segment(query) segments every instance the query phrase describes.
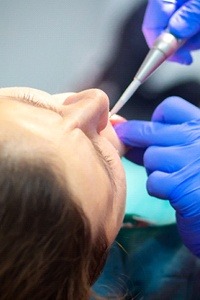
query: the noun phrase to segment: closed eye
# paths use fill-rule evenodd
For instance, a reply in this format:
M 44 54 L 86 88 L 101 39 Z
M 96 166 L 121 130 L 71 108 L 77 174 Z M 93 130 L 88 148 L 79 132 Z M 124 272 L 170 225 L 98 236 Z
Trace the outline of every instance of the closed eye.
M 45 103 L 35 99 L 34 96 L 33 96 L 29 94 L 24 94 L 22 97 L 18 98 L 16 98 L 23 102 L 27 104 L 29 104 L 36 107 L 47 109 L 55 112 L 61 115 L 62 117 L 62 110 L 57 106 L 55 106 L 49 103 Z
M 36 99 L 33 94 L 24 93 L 24 94 L 16 96 L 3 96 L 6 98 L 17 101 L 25 103 L 31 105 L 35 107 L 43 108 L 55 112 L 60 115 L 63 116 L 63 114 L 62 109 L 58 106 L 56 106 L 52 104 L 45 102 L 45 103 L 41 101 Z
M 98 145 L 98 144 L 93 141 L 93 145 L 95 149 L 100 162 L 101 162 L 101 163 L 106 171 L 111 181 L 112 185 L 113 186 L 115 191 L 116 191 L 116 187 L 114 179 L 113 179 L 114 177 L 112 169 L 113 159 L 112 157 L 105 155 L 103 153 L 101 149 Z

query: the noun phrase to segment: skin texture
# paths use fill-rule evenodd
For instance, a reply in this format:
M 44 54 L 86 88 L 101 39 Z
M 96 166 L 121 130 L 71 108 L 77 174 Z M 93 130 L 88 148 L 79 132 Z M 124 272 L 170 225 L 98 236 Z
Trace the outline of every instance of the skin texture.
M 31 160 L 31 153 L 39 152 L 46 156 L 51 156 L 52 159 L 62 167 L 62 171 L 76 199 L 83 209 L 90 222 L 94 237 L 102 224 L 105 230 L 109 243 L 112 243 L 120 228 L 124 216 L 125 198 L 125 174 L 120 159 L 125 150 L 121 143 L 117 137 L 108 118 L 109 101 L 105 93 L 97 89 L 88 90 L 78 93 L 51 95 L 42 91 L 28 88 L 6 88 L 0 90 L 0 116 L 1 134 L 0 138 L 7 138 L 16 143 L 17 147 L 10 143 L 16 155 L 29 155 Z M 122 119 L 114 117 L 114 124 L 124 121 Z

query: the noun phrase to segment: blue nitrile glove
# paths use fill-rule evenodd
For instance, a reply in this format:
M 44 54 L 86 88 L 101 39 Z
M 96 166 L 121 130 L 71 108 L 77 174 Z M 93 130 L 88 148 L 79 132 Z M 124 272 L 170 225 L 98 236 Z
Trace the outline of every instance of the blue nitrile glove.
M 134 160 L 134 152 L 137 147 L 144 150 L 144 159 L 143 163 L 149 175 L 147 182 L 147 190 L 150 195 L 163 199 L 168 199 L 173 207 L 176 211 L 177 224 L 184 243 L 193 253 L 200 257 L 200 111 L 197 107 L 178 97 L 170 97 L 163 101 L 156 109 L 152 117 L 152 122 L 144 121 L 129 121 L 116 125 L 115 129 L 119 137 L 130 149 L 128 154 L 128 158 Z
M 151 47 L 158 35 L 168 27 L 169 31 L 177 37 L 183 39 L 187 39 L 187 41 L 169 60 L 177 62 L 183 64 L 191 64 L 193 60 L 190 52 L 194 50 L 200 49 L 200 0 L 149 0 L 145 14 L 142 29 L 143 29 L 143 33 L 149 46 Z

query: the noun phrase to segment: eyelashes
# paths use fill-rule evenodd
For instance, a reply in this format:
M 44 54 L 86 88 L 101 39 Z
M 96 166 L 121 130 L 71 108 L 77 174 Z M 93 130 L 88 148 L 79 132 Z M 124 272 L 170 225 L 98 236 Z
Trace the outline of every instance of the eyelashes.
M 114 158 L 113 158 L 109 155 L 105 155 L 101 149 L 96 143 L 94 146 L 96 149 L 97 153 L 100 158 L 100 160 L 101 160 L 108 175 L 108 177 L 109 177 L 113 187 L 114 187 L 114 190 L 116 190 L 116 185 L 114 179 L 113 166 Z
M 113 161 L 113 158 L 109 155 L 105 155 L 101 148 L 96 144 L 98 143 L 93 143 L 94 146 L 96 151 L 98 154 L 103 160 L 104 161 L 109 165 L 111 165 Z
M 45 103 L 35 98 L 37 97 L 33 94 L 27 93 L 23 93 L 25 94 L 20 95 L 17 97 L 16 98 L 20 101 L 24 102 L 24 103 L 32 105 L 32 106 L 47 109 L 53 111 L 62 116 L 63 116 L 62 110 L 55 106 L 49 103 Z

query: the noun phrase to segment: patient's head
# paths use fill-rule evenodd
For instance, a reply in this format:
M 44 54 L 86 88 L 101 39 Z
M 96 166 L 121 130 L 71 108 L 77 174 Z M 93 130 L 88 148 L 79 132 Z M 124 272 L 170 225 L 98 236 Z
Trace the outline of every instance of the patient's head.
M 88 299 L 89 287 L 98 275 L 109 247 L 119 230 L 123 218 L 125 197 L 125 178 L 119 155 L 123 149 L 108 120 L 108 100 L 106 95 L 98 90 L 89 90 L 74 94 L 66 98 L 66 94 L 53 96 L 37 90 L 21 88 L 0 89 L 0 192 L 0 292 L 4 299 Z

